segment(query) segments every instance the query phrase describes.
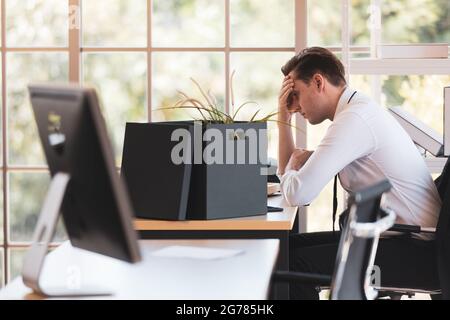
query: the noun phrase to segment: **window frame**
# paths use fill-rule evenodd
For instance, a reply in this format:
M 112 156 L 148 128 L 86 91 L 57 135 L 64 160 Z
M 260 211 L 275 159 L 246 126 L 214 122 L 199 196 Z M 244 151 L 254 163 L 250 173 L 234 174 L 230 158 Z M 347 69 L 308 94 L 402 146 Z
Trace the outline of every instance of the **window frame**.
M 69 81 L 79 84 L 83 83 L 82 66 L 83 53 L 142 52 L 147 52 L 147 109 L 148 121 L 152 121 L 152 53 L 157 52 L 220 52 L 225 54 L 225 101 L 226 111 L 230 112 L 230 55 L 235 52 L 298 52 L 307 47 L 309 43 L 307 38 L 308 30 L 307 9 L 309 0 L 292 0 L 295 4 L 295 20 L 294 47 L 230 47 L 230 0 L 223 0 L 225 4 L 225 47 L 152 47 L 152 14 L 153 0 L 142 0 L 147 2 L 147 43 L 145 47 L 96 47 L 82 46 L 82 0 L 67 0 L 69 5 L 69 14 L 68 47 L 9 47 L 6 40 L 6 0 L 0 0 L 1 13 L 0 18 L 1 32 L 2 106 L 1 153 L 2 157 L 1 170 L 3 185 L 3 206 L 2 210 L 3 220 L 3 242 L 0 246 L 3 251 L 3 280 L 6 284 L 9 280 L 9 262 L 10 250 L 27 248 L 30 243 L 14 243 L 9 240 L 9 201 L 8 197 L 9 183 L 9 174 L 20 172 L 48 172 L 48 168 L 44 166 L 18 166 L 9 164 L 8 153 L 8 120 L 7 87 L 8 80 L 6 75 L 7 61 L 7 54 L 11 52 L 63 52 L 68 54 L 69 64 Z M 342 9 L 340 13 L 342 22 L 341 42 L 342 46 L 327 47 L 335 53 L 342 53 L 342 60 L 347 70 L 347 75 L 360 74 L 375 75 L 371 85 L 376 98 L 380 101 L 381 93 L 381 75 L 449 74 L 445 70 L 450 70 L 450 60 L 441 60 L 435 59 L 419 60 L 384 60 L 375 58 L 376 47 L 381 41 L 381 28 L 371 28 L 370 33 L 370 46 L 351 46 L 351 0 L 340 0 Z M 307 139 L 307 124 L 303 118 L 297 116 L 295 121 L 298 128 L 295 139 L 297 147 L 306 147 Z M 301 231 L 306 231 L 306 209 L 301 208 L 300 218 Z M 354 59 L 350 56 L 354 53 L 370 53 L 371 59 Z M 371 0 L 371 7 L 379 10 L 384 0 Z M 442 163 L 437 160 L 432 160 L 431 167 L 437 170 Z M 382 25 L 381 15 L 374 25 Z M 53 247 L 59 245 L 55 243 Z

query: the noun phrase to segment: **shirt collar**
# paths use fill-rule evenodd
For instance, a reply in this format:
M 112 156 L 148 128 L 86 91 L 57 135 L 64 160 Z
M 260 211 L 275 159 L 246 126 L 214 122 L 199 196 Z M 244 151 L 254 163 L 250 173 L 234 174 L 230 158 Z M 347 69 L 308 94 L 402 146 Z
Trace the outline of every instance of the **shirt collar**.
M 347 86 L 341 96 L 338 103 L 335 114 L 334 119 L 335 119 L 337 115 L 343 111 L 348 104 L 349 101 L 355 91 L 351 88 Z

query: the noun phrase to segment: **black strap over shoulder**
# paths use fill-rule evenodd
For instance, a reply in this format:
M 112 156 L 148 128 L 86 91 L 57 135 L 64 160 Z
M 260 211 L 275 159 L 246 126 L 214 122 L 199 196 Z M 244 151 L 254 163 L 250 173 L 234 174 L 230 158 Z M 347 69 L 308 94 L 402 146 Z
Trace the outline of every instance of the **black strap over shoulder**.
M 335 232 L 335 224 L 338 206 L 337 191 L 337 185 L 338 175 L 340 174 L 337 174 L 334 179 L 333 192 L 333 214 L 332 218 L 333 222 L 333 232 Z M 351 96 L 348 101 L 347 104 L 349 104 L 357 93 L 357 91 L 355 91 Z M 340 223 L 341 225 L 341 220 L 340 218 Z M 341 219 L 343 220 L 345 220 L 345 216 L 344 219 Z
M 333 232 L 335 232 L 335 224 L 337 212 L 338 205 L 337 192 L 337 183 L 338 175 L 336 175 L 334 179 L 333 194 L 333 218 L 332 216 L 333 224 Z

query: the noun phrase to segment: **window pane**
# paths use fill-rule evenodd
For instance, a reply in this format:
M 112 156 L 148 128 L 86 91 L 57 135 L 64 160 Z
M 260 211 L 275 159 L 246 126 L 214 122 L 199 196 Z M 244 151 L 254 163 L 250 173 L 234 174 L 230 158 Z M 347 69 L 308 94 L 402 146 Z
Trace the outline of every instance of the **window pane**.
M 372 87 L 372 82 L 374 79 L 374 77 L 370 75 L 350 75 L 349 85 L 355 90 L 357 90 L 376 100 L 374 94 L 373 96 Z
M 443 88 L 450 85 L 450 76 L 434 75 L 412 75 L 408 76 L 381 76 L 379 83 L 381 86 L 382 92 L 380 100 L 382 106 L 387 107 L 401 106 L 407 111 L 438 132 L 443 134 Z M 376 99 L 372 91 L 372 87 L 377 84 L 375 76 L 351 75 L 350 82 L 352 87 L 361 91 Z
M 23 262 L 26 253 L 26 249 L 10 249 L 9 252 L 9 281 L 13 280 L 17 277 L 21 275 Z
M 14 172 L 9 174 L 9 204 L 10 238 L 11 242 L 30 242 L 32 238 L 33 233 L 43 202 L 48 190 L 51 176 L 47 173 Z M 54 239 L 55 243 L 66 239 L 66 234 L 60 219 Z
M 350 59 L 366 59 L 371 58 L 371 53 L 369 48 L 366 48 L 368 49 L 361 52 L 354 52 L 350 54 Z
M 130 46 L 145 47 L 147 44 L 147 0 L 92 0 L 82 2 L 82 17 L 83 45 L 92 46 Z
M 342 24 L 341 15 L 342 10 L 341 7 L 341 1 L 331 0 L 323 0 L 319 1 L 308 1 L 308 41 L 310 46 L 334 46 L 342 44 L 341 35 Z
M 147 109 L 146 97 L 147 77 L 147 53 L 100 53 L 98 54 L 87 54 L 83 56 L 83 68 L 84 80 L 87 85 L 91 85 L 97 88 L 102 107 L 103 114 L 108 128 L 115 152 L 116 163 L 120 165 L 123 146 L 123 142 L 126 122 L 140 121 L 146 121 Z
M 258 105 L 252 104 L 248 105 L 239 111 L 237 119 L 242 120 L 250 120 L 257 110 L 262 110 L 256 118 L 262 118 L 267 115 L 276 112 L 278 108 L 278 94 L 282 84 L 283 76 L 280 70 L 283 65 L 292 57 L 294 53 L 233 53 L 231 56 L 231 69 L 235 70 L 234 85 L 235 109 L 247 101 L 255 101 Z M 275 122 L 268 122 L 269 149 L 268 156 L 277 160 L 278 157 L 278 128 Z M 276 116 L 271 119 L 277 120 Z
M 64 53 L 8 53 L 7 58 L 8 97 L 9 117 L 9 157 L 10 163 L 17 165 L 30 165 L 45 164 L 41 144 L 39 140 L 32 110 L 27 90 L 27 85 L 34 82 L 46 82 L 51 81 L 64 82 L 68 81 L 68 54 Z
M 351 31 L 352 33 L 351 42 L 353 45 L 364 46 L 370 46 L 370 28 L 371 24 L 370 15 L 370 6 L 371 0 L 351 0 L 352 7 L 351 16 Z
M 383 77 L 383 87 L 382 104 L 388 107 L 401 105 L 406 110 L 432 128 L 436 130 L 440 133 L 443 133 L 443 87 L 450 85 L 450 76 L 430 75 L 424 76 L 412 75 L 410 76 L 395 76 Z
M 165 47 L 213 47 L 224 46 L 225 42 L 225 24 L 224 5 L 225 1 L 195 0 L 153 0 L 153 36 L 152 40 L 154 46 Z
M 450 42 L 450 1 L 446 0 L 399 0 L 395 1 L 383 1 L 382 9 L 383 41 L 389 43 L 417 43 Z
M 68 46 L 68 1 L 54 0 L 6 0 L 6 22 L 7 42 L 8 46 L 20 47 L 29 46 Z
M 152 118 L 153 121 L 182 120 L 186 120 L 194 118 L 201 118 L 201 116 L 197 111 L 181 110 L 167 110 L 161 111 L 156 109 L 172 107 L 181 98 L 177 91 L 181 91 L 189 96 L 204 102 L 205 100 L 190 78 L 198 82 L 205 92 L 209 91 L 215 98 L 215 103 L 220 110 L 224 110 L 225 92 L 225 78 L 224 53 L 180 52 L 178 53 L 153 53 L 153 74 L 152 105 L 153 109 Z
M 266 0 L 262 1 L 258 0 L 230 0 L 231 38 L 231 45 L 235 47 L 293 47 L 295 42 L 295 13 L 293 0 Z

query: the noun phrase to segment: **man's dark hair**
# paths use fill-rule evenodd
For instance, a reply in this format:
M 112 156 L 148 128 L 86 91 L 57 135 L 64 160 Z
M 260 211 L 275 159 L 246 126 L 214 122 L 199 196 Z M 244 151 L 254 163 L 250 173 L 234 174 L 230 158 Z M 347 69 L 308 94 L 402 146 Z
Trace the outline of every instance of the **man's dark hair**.
M 310 47 L 312 48 L 307 48 L 302 51 L 289 60 L 281 69 L 285 76 L 294 71 L 296 78 L 303 81 L 308 84 L 309 84 L 313 76 L 318 73 L 325 77 L 330 83 L 336 87 L 346 85 L 345 72 L 345 68 L 339 59 L 330 51 L 324 48 L 318 47 Z

